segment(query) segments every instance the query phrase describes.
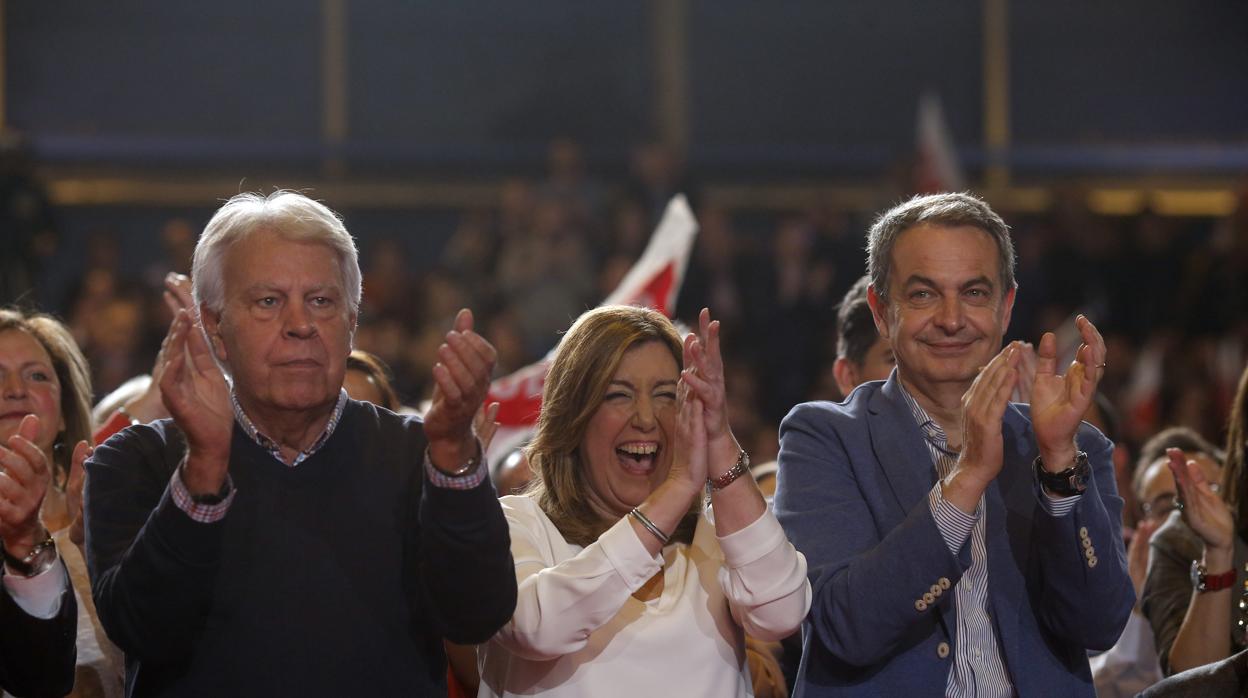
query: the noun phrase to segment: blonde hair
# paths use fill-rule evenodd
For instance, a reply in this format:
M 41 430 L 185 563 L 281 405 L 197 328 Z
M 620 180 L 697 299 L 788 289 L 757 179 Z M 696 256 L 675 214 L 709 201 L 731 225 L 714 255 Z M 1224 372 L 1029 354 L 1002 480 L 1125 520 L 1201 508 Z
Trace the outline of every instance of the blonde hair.
M 1248 490 L 1248 469 L 1245 465 L 1245 440 L 1248 436 L 1248 367 L 1242 374 L 1229 417 L 1221 493 L 1222 498 L 1230 507 L 1234 515 L 1236 530 L 1241 537 L 1248 535 L 1248 506 L 1244 506 L 1245 491 Z
M 607 388 L 626 352 L 642 344 L 659 341 L 670 351 L 679 368 L 682 364 L 682 341 L 671 321 L 658 311 L 632 306 L 605 306 L 583 313 L 566 333 L 558 346 L 545 381 L 542 405 L 535 436 L 524 451 L 534 475 L 526 494 L 534 498 L 568 542 L 583 546 L 591 544 L 615 522 L 603 519 L 591 506 L 586 495 L 589 485 L 580 451 L 591 419 L 600 405 Z M 690 540 L 698 509 L 696 501 L 673 537 L 686 542 Z
M 17 330 L 24 332 L 38 341 L 50 357 L 60 385 L 60 400 L 63 431 L 57 442 L 63 447 L 53 450 L 53 481 L 59 488 L 63 488 L 70 469 L 73 447 L 81 440 L 91 441 L 93 427 L 91 417 L 92 387 L 88 364 L 68 329 L 58 320 L 46 314 L 28 314 L 16 309 L 0 309 L 0 331 Z

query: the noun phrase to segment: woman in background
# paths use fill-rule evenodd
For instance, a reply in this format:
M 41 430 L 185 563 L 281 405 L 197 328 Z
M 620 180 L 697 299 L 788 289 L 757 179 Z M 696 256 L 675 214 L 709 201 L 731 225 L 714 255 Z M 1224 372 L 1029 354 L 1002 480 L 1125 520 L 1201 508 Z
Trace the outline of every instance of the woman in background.
M 38 433 L 31 441 L 39 449 L 51 471 L 42 501 L 41 519 L 54 540 L 75 593 L 77 613 L 77 663 L 71 696 L 86 698 L 122 696 L 123 656 L 107 639 L 97 620 L 82 553 L 73 541 L 82 541 L 82 463 L 89 454 L 91 389 L 88 365 L 67 328 L 51 317 L 0 309 L 0 372 L 3 376 L 3 400 L 0 409 L 0 443 L 5 443 L 22 428 L 23 422 L 34 421 L 28 415 L 37 417 Z M 64 695 L 64 690 L 46 689 L 34 693 Z M 6 564 L 6 576 L 13 565 Z

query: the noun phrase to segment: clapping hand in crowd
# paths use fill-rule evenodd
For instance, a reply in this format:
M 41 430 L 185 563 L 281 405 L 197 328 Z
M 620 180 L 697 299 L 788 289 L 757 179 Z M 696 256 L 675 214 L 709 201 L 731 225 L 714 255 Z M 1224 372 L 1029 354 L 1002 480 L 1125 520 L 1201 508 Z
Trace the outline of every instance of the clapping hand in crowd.
M 473 316 L 470 310 L 462 309 L 457 315 L 452 330 L 446 334 L 445 341 L 438 349 L 438 363 L 431 369 L 435 385 L 431 405 L 424 418 L 424 429 L 429 441 L 429 457 L 435 467 L 446 473 L 456 472 L 472 458 L 479 457 L 477 436 L 474 432 L 474 420 L 486 397 L 497 355 L 493 346 L 473 330 Z M 481 422 L 487 429 L 489 438 L 493 435 L 493 419 L 482 416 Z

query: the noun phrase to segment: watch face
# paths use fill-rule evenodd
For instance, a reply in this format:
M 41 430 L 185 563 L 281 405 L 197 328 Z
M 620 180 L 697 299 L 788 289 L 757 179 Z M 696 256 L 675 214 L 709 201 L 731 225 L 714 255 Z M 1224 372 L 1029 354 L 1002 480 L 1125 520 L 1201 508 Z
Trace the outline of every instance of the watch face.
M 1190 570 L 1190 577 L 1193 588 L 1199 591 L 1204 591 L 1204 577 L 1206 573 L 1205 569 L 1200 565 L 1199 561 L 1193 560 Z

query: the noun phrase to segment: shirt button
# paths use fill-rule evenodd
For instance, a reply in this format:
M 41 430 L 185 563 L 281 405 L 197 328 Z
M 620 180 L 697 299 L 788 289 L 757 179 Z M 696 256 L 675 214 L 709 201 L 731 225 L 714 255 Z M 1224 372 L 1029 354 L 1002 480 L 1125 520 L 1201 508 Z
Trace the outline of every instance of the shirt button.
M 977 648 L 978 649 L 975 649 L 973 653 L 976 659 L 978 659 L 982 658 L 982 654 L 981 650 Z
M 942 659 L 947 658 L 950 652 L 950 648 L 948 643 L 941 641 L 937 646 L 937 656 Z
M 922 612 L 927 611 L 928 605 L 924 600 L 920 599 L 915 602 L 914 606 L 917 611 Z

